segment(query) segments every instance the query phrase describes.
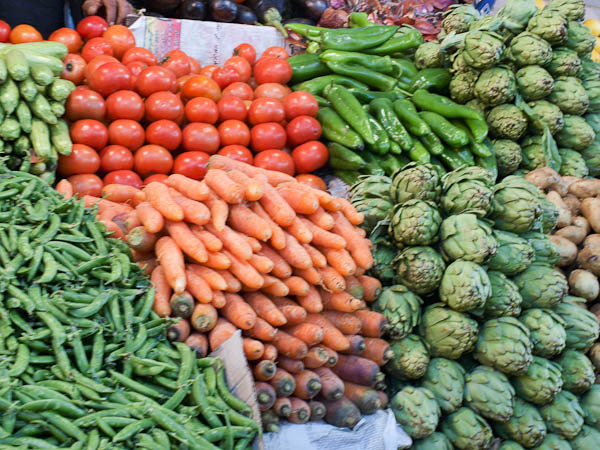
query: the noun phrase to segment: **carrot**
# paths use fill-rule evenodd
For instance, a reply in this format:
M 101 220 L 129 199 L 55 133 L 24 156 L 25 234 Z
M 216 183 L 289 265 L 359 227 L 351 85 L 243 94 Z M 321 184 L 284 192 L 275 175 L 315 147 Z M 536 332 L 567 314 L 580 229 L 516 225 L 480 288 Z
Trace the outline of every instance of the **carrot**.
M 233 254 L 238 258 L 245 261 L 250 259 L 253 252 L 251 247 L 243 236 L 225 225 L 222 231 L 218 231 L 214 226 L 207 224 L 206 229 L 222 241 L 224 248 Z
M 336 311 L 324 311 L 322 314 L 339 330 L 346 335 L 359 334 L 361 330 L 362 322 L 355 315 L 347 313 Z
M 231 261 L 224 253 L 220 252 L 207 252 L 207 257 L 206 266 L 212 269 L 217 270 L 225 270 L 229 269 L 231 265 Z
M 265 177 L 271 185 L 277 185 L 277 184 L 289 181 L 296 181 L 293 177 L 278 171 L 267 170 L 260 168 L 219 155 L 211 155 L 208 166 L 211 169 L 238 170 L 251 177 L 255 177 L 257 174 Z
M 267 360 L 262 360 L 257 363 L 254 367 L 253 373 L 256 380 L 263 381 L 268 381 L 272 379 L 275 374 L 277 367 L 275 363 L 271 361 Z
M 152 182 L 145 186 L 145 192 L 151 205 L 167 219 L 178 223 L 184 219 L 184 214 L 182 209 L 173 199 L 170 195 L 168 188 L 165 184 L 158 182 Z
M 266 321 L 271 325 L 275 327 L 279 327 L 284 325 L 288 322 L 284 315 L 272 301 L 262 293 L 254 293 L 246 295 L 246 300 L 248 303 L 254 310 L 258 316 Z
M 364 292 L 364 299 L 369 302 L 375 301 L 379 296 L 381 292 L 382 288 L 381 282 L 376 278 L 364 275 L 361 275 L 357 277 L 363 288 Z
M 367 271 L 363 268 L 359 267 L 358 266 L 355 275 L 356 277 L 363 276 L 366 272 Z
M 116 223 L 111 220 L 105 220 L 99 219 L 98 222 L 104 225 L 106 232 L 106 233 L 110 235 L 110 237 L 125 240 L 125 235 L 121 229 Z
M 333 292 L 342 292 L 346 290 L 346 283 L 344 277 L 338 272 L 333 268 L 328 266 L 321 269 L 319 269 L 320 275 L 323 279 L 323 283 L 327 289 Z
M 155 289 L 155 297 L 153 306 L 153 310 L 161 317 L 167 317 L 171 315 L 170 296 L 171 298 L 172 290 L 167 280 L 162 266 L 158 265 L 152 272 L 151 277 L 151 281 Z
M 323 309 L 323 305 L 319 291 L 313 286 L 309 284 L 309 289 L 307 295 L 303 296 L 297 296 L 297 301 L 307 312 L 312 313 L 320 313 Z
M 183 254 L 173 239 L 167 236 L 164 236 L 157 241 L 155 248 L 157 258 L 163 267 L 166 278 L 170 286 L 176 293 L 180 293 L 184 291 L 186 287 L 186 279 L 184 265 L 184 259 Z
M 148 259 L 140 260 L 136 261 L 139 268 L 147 275 L 151 275 L 154 269 L 158 266 L 155 258 L 150 258 Z
M 261 291 L 267 294 L 278 297 L 284 297 L 289 294 L 289 290 L 287 286 L 283 282 L 277 278 L 273 277 L 269 275 L 263 275 L 264 283 Z
M 325 255 L 330 266 L 334 268 L 339 274 L 345 277 L 351 276 L 355 274 L 357 267 L 349 252 L 344 249 L 337 249 L 323 248 L 322 250 Z
M 321 268 L 327 266 L 327 260 L 324 254 L 322 253 L 314 247 L 308 244 L 303 244 L 303 248 L 306 250 L 310 257 L 313 265 L 316 268 Z
M 164 225 L 164 219 L 161 213 L 158 212 L 150 203 L 146 202 L 142 202 L 136 207 L 136 211 L 141 222 L 146 230 L 150 233 L 158 233 L 163 229 Z
M 276 361 L 278 356 L 278 352 L 276 347 L 274 345 L 270 344 L 264 344 L 264 352 L 262 358 L 263 360 Z
M 327 351 L 322 348 L 323 347 L 315 346 L 310 348 L 307 354 L 303 360 L 304 366 L 309 369 L 313 369 L 318 368 L 324 366 L 328 359 L 328 355 Z
M 226 300 L 223 292 L 221 291 L 215 291 L 217 290 L 213 291 L 213 296 L 211 301 L 211 305 L 218 309 L 219 309 L 223 308 L 226 304 Z
M 302 244 L 309 244 L 312 240 L 312 233 L 304 223 L 296 216 L 290 226 L 286 227 L 286 231 L 293 236 Z
M 132 210 L 131 212 L 118 215 L 113 220 L 119 225 L 127 232 L 131 231 L 134 228 L 138 227 L 142 225 L 141 220 L 140 220 L 136 210 Z
M 271 233 L 270 243 L 275 249 L 279 250 L 285 247 L 285 237 L 283 229 L 276 223 L 273 220 L 262 207 L 259 202 L 254 202 L 251 206 L 252 211 L 268 223 Z
M 200 332 L 207 332 L 214 328 L 217 322 L 217 311 L 212 305 L 208 304 L 197 303 L 194 308 L 190 320 L 191 326 L 196 330 Z
M 216 271 L 204 266 L 200 265 L 192 264 L 188 264 L 186 272 L 188 270 L 197 276 L 201 277 L 208 285 L 210 289 L 222 291 L 226 290 L 228 286 L 224 278 Z M 189 278 L 188 281 L 189 284 Z
M 301 278 L 296 276 L 292 276 L 284 280 L 283 281 L 289 290 L 289 295 L 300 296 L 304 296 L 308 295 L 310 290 L 310 286 L 305 280 Z
M 315 372 L 319 377 L 322 385 L 321 394 L 322 397 L 327 400 L 336 400 L 340 398 L 344 395 L 344 382 L 330 369 L 326 367 L 315 368 Z
M 56 188 L 55 188 L 58 193 L 62 195 L 64 199 L 68 199 L 72 197 L 73 195 L 73 186 L 68 180 L 64 179 L 57 183 Z
M 345 237 L 337 234 L 320 228 L 310 221 L 304 218 L 300 218 L 301 222 L 305 224 L 312 234 L 312 244 L 318 246 L 336 249 L 344 249 L 347 244 Z
M 108 200 L 113 201 L 119 203 L 131 203 L 137 192 L 140 190 L 132 186 L 119 184 L 108 184 L 103 187 L 101 192 L 102 197 Z
M 280 255 L 293 267 L 300 269 L 307 269 L 313 266 L 310 256 L 307 252 L 292 235 L 285 233 L 286 242 L 286 246 L 279 251 Z
M 306 318 L 307 322 L 320 326 L 323 330 L 323 344 L 336 351 L 341 351 L 346 350 L 350 347 L 350 343 L 346 337 L 328 320 L 323 316 L 317 314 L 309 313 Z
M 394 354 L 388 342 L 382 339 L 376 338 L 364 338 L 365 348 L 360 356 L 364 357 L 373 361 L 380 366 L 385 365 L 394 355 Z
M 301 323 L 306 319 L 307 315 L 306 310 L 293 301 L 287 298 L 283 297 L 272 297 L 273 302 L 277 307 L 281 311 L 285 317 L 288 325 L 295 325 Z
M 198 225 L 204 225 L 210 221 L 210 212 L 207 206 L 197 201 L 187 198 L 182 195 L 173 196 L 173 200 L 180 206 L 183 211 L 185 221 L 191 223 Z
M 242 205 L 233 205 L 230 209 L 228 221 L 229 225 L 234 229 L 244 234 L 255 238 L 261 241 L 266 241 L 271 238 L 272 232 L 268 223 L 249 208 Z
M 346 292 L 347 292 L 354 297 L 361 300 L 364 298 L 364 290 L 362 285 L 359 279 L 355 276 L 345 276 L 346 288 Z
M 249 236 L 246 235 L 245 238 L 255 254 L 256 253 L 258 252 L 262 249 L 262 245 L 256 238 Z
M 253 254 L 248 261 L 257 271 L 261 273 L 266 274 L 270 273 L 274 269 L 274 264 L 272 260 L 266 257 L 257 254 Z
M 289 417 L 291 413 L 291 400 L 287 397 L 278 397 L 273 406 L 274 412 L 280 417 Z
M 229 270 L 241 283 L 251 289 L 259 289 L 263 286 L 264 282 L 263 276 L 258 272 L 246 261 L 242 261 L 227 251 L 223 252 L 229 259 L 231 263 Z
M 269 258 L 273 263 L 273 268 L 271 272 L 273 276 L 278 278 L 283 279 L 287 278 L 292 275 L 292 269 L 286 261 L 275 251 L 269 247 L 264 244 L 261 249 L 257 254 Z
M 182 249 L 185 254 L 200 263 L 205 263 L 208 259 L 207 251 L 201 240 L 197 238 L 185 222 L 174 222 L 167 220 L 166 225 L 166 229 L 177 245 Z
M 261 411 L 265 411 L 270 409 L 273 405 L 277 397 L 275 391 L 271 385 L 261 381 L 257 381 L 254 386 L 256 394 L 258 404 Z
M 347 248 L 358 266 L 364 269 L 370 269 L 373 264 L 373 258 L 370 250 L 364 239 L 360 235 L 356 233 L 355 229 L 342 213 L 337 212 L 333 214 L 335 223 L 333 231 L 343 237 L 347 244 Z
M 321 389 L 322 385 L 318 376 L 315 372 L 309 370 L 305 370 L 295 375 L 296 388 L 294 392 L 294 395 L 305 400 L 309 400 L 317 395 Z
M 321 296 L 324 309 L 350 313 L 366 307 L 366 303 L 363 301 L 355 298 L 345 292 L 338 292 L 330 293 L 324 290 L 321 290 Z
M 293 274 L 302 278 L 312 285 L 320 285 L 323 280 L 322 276 L 319 270 L 313 267 L 306 269 L 301 269 L 293 268 Z
M 325 416 L 326 414 L 326 410 L 325 405 L 321 402 L 313 400 L 309 402 L 309 405 L 311 412 L 309 421 L 318 421 L 322 420 Z
M 180 342 L 184 342 L 189 337 L 190 333 L 190 325 L 188 321 L 181 318 L 177 323 L 175 323 L 168 328 L 166 334 L 169 341 L 176 342 L 174 341 Z
M 263 196 L 264 190 L 259 182 L 250 177 L 244 173 L 238 170 L 232 170 L 227 173 L 231 179 L 239 184 L 243 187 L 245 199 L 248 201 L 257 201 Z
M 259 199 L 260 204 L 272 219 L 280 226 L 285 227 L 291 225 L 296 214 L 294 210 L 280 194 L 277 190 L 265 182 L 264 178 L 257 177 L 258 181 L 263 183 L 264 193 L 260 200 Z
M 380 373 L 379 366 L 371 360 L 357 356 L 350 356 L 340 354 L 336 365 L 332 370 L 345 381 L 349 381 L 360 385 L 371 386 L 377 381 L 377 377 Z
M 292 412 L 288 418 L 289 422 L 299 424 L 307 423 L 310 418 L 310 408 L 308 404 L 303 400 L 296 397 L 290 397 Z
M 334 225 L 334 221 L 332 216 L 328 213 L 320 206 L 316 211 L 308 216 L 309 220 L 319 227 L 325 230 L 331 230 Z
M 381 407 L 381 401 L 377 391 L 366 386 L 363 386 L 349 382 L 345 382 L 344 396 L 354 403 L 358 407 L 362 414 L 372 414 Z
M 384 392 L 378 390 L 377 393 L 379 397 L 381 405 L 381 409 L 387 409 L 388 403 L 389 403 L 389 399 L 388 395 Z
M 259 360 L 262 356 L 264 352 L 264 345 L 260 341 L 253 339 L 244 337 L 242 340 L 243 344 L 243 349 L 247 360 L 252 361 Z
M 333 367 L 337 364 L 338 358 L 338 353 L 332 349 L 328 347 L 321 345 L 321 346 L 328 354 L 328 359 L 325 365 L 327 367 Z
M 361 355 L 365 348 L 365 343 L 364 339 L 361 335 L 356 334 L 352 335 L 346 335 L 346 338 L 351 342 L 350 348 L 342 353 L 350 355 Z
M 276 188 L 279 194 L 291 207 L 297 214 L 313 214 L 319 207 L 319 201 L 312 193 L 308 192 L 303 189 L 298 187 L 299 183 L 294 182 L 292 183 L 287 183 L 279 184 Z
M 295 374 L 299 373 L 304 370 L 304 365 L 301 360 L 289 358 L 281 355 L 278 359 L 278 366 L 290 373 Z
M 170 301 L 171 308 L 172 310 L 172 314 L 176 317 L 186 318 L 190 317 L 194 308 L 194 299 L 190 293 L 186 291 L 179 293 L 175 293 L 171 296 Z
M 193 333 L 189 334 L 191 335 L 185 340 L 185 344 L 189 346 L 193 350 L 194 350 L 197 358 L 203 358 L 207 355 L 208 351 L 208 342 L 205 334 L 199 333 Z
M 201 227 L 197 225 L 192 225 L 191 228 L 192 231 L 197 238 L 201 240 L 208 252 L 217 252 L 223 249 L 223 244 L 221 240 L 213 234 L 205 230 Z
M 384 315 L 374 311 L 363 310 L 354 312 L 354 315 L 361 321 L 362 325 L 361 332 L 364 337 L 381 338 L 388 328 L 388 321 Z
M 233 336 L 238 329 L 232 323 L 227 320 L 223 318 L 218 318 L 216 324 L 213 329 L 209 333 L 208 338 L 211 351 L 215 351 L 219 346 L 232 336 Z
M 225 296 L 226 300 L 226 304 L 221 311 L 222 315 L 239 328 L 244 330 L 248 330 L 254 327 L 257 317 L 256 313 L 249 304 L 244 301 L 238 294 L 226 293 Z
M 347 219 L 351 224 L 357 226 L 361 224 L 364 220 L 364 214 L 358 212 L 354 206 L 347 200 L 343 198 L 338 199 L 341 203 L 341 211 Z
M 214 228 L 221 232 L 224 228 L 229 214 L 229 207 L 227 203 L 221 199 L 217 197 L 215 193 L 211 191 L 209 198 L 205 202 L 209 209 L 211 214 L 211 223 L 213 224 Z
M 320 326 L 310 323 L 303 323 L 291 326 L 285 328 L 285 331 L 291 335 L 303 341 L 309 346 L 318 345 L 323 339 L 323 330 Z
M 228 292 L 239 292 L 242 287 L 241 282 L 236 278 L 227 270 L 217 271 L 218 274 L 224 279 L 226 283 L 226 287 L 224 290 Z
M 198 201 L 204 201 L 208 196 L 209 191 L 208 190 L 206 184 L 179 174 L 174 174 L 167 177 L 166 183 L 169 187 L 173 188 L 180 192 L 190 199 Z
M 344 397 L 342 397 L 337 400 L 332 402 L 326 401 L 323 402 L 326 409 L 325 422 L 326 422 L 337 427 L 353 429 L 360 420 L 361 416 L 360 410 L 348 399 Z
M 366 238 L 366 232 L 365 230 L 361 228 L 357 228 L 356 230 L 357 234 L 364 238 Z
M 281 355 L 289 357 L 295 359 L 302 359 L 308 353 L 308 349 L 305 343 L 298 339 L 280 330 L 279 330 L 275 336 L 272 342 L 276 347 Z
M 140 189 L 135 195 L 131 202 L 132 206 L 137 208 L 138 205 L 144 202 L 147 202 L 147 197 L 143 190 L 142 192 Z
M 90 208 L 97 204 L 98 212 L 99 214 L 107 210 L 112 209 L 119 211 L 119 213 L 127 213 L 134 209 L 130 206 L 112 201 L 91 196 L 86 195 L 83 197 L 84 201 L 84 205 L 86 208 Z
M 244 197 L 244 194 L 242 186 L 231 179 L 225 171 L 218 169 L 210 169 L 205 175 L 204 180 L 209 187 L 222 199 L 229 204 L 236 204 L 241 203 Z
M 332 212 L 339 211 L 342 207 L 342 205 L 338 198 L 333 197 L 332 195 L 327 192 L 316 189 L 311 188 L 307 186 L 302 186 L 305 190 L 318 198 L 320 206 L 324 208 L 327 211 Z
M 257 316 L 254 327 L 248 330 L 248 335 L 256 339 L 267 342 L 272 340 L 278 330 L 273 327 L 265 320 Z
M 158 238 L 156 234 L 148 232 L 145 227 L 142 226 L 133 228 L 127 235 L 126 240 L 131 248 L 137 251 L 144 252 L 148 252 L 154 249 L 154 246 Z
M 291 374 L 281 368 L 277 368 L 276 372 L 274 376 L 270 381 L 271 386 L 274 388 L 278 396 L 283 397 L 287 397 L 291 395 L 295 389 L 295 381 Z

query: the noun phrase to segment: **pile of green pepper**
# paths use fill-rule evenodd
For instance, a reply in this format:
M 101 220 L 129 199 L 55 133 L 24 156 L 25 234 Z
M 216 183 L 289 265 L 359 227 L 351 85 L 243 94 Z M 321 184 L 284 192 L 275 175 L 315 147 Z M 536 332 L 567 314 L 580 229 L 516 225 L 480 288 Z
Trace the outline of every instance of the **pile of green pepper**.
M 154 292 L 146 276 L 131 260 L 130 251 L 124 242 L 110 238 L 95 218 L 95 211 L 75 199 L 63 200 L 58 193 L 35 176 L 20 172 L 0 173 L 0 412 L 0 448 L 39 449 L 66 448 L 86 450 L 140 448 L 161 450 L 183 446 L 190 449 L 241 449 L 249 447 L 258 430 L 249 406 L 229 393 L 221 360 L 210 358 L 197 359 L 192 349 L 180 342 L 168 343 L 165 331 L 174 322 L 157 316 L 152 310 Z

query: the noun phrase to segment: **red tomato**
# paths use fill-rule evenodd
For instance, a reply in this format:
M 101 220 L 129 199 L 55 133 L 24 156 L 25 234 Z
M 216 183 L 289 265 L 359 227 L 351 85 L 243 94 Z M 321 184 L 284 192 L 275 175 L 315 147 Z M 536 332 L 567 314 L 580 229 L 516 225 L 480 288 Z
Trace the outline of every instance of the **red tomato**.
M 228 145 L 221 148 L 217 153 L 217 154 L 228 157 L 235 160 L 243 162 L 248 164 L 253 165 L 253 156 L 251 151 L 247 147 L 240 145 Z
M 188 57 L 186 53 L 180 50 L 172 50 L 165 55 L 165 62 L 162 63 L 162 67 L 166 68 L 170 70 L 175 74 L 177 78 L 189 74 L 191 69 L 190 64 Z
M 234 56 L 240 56 L 247 60 L 252 66 L 255 62 L 256 58 L 256 52 L 254 48 L 251 44 L 244 43 L 239 45 L 235 48 L 233 52 Z
M 188 100 L 197 97 L 204 97 L 209 98 L 216 102 L 220 101 L 221 95 L 221 90 L 218 84 L 213 80 L 203 75 L 198 75 L 189 79 L 185 84 L 181 92 L 183 97 Z
M 112 25 L 103 33 L 103 37 L 109 42 L 113 49 L 115 57 L 116 57 L 120 60 L 127 51 L 135 47 L 135 38 L 132 32 L 126 27 L 122 25 Z
M 73 143 L 87 145 L 97 150 L 99 150 L 105 147 L 108 141 L 108 131 L 105 125 L 101 121 L 90 119 L 82 119 L 71 124 L 70 131 L 70 135 Z
M 285 130 L 280 124 L 271 122 L 269 123 L 265 123 L 254 126 L 251 131 L 251 147 L 256 152 L 272 149 L 280 149 L 284 147 L 286 143 L 287 137 Z
M 144 116 L 144 103 L 141 97 L 136 92 L 129 90 L 122 90 L 112 93 L 106 100 L 106 106 L 109 120 L 126 119 L 141 121 Z
M 117 170 L 129 170 L 133 168 L 133 156 L 131 151 L 122 145 L 109 145 L 101 150 L 99 154 L 100 158 L 100 169 L 104 172 L 111 172 Z
M 43 38 L 39 31 L 30 25 L 22 24 L 13 28 L 10 32 L 9 39 L 11 43 L 15 44 L 33 42 L 39 42 L 43 40 Z
M 274 58 L 269 58 L 265 59 L 262 59 L 255 64 L 254 69 L 254 76 L 258 84 L 271 83 L 287 84 L 290 80 L 292 75 L 292 68 L 288 61 L 284 59 Z
M 128 69 L 122 63 L 106 63 L 99 67 L 95 72 L 91 74 L 90 79 L 88 80 L 90 87 L 106 97 L 112 93 L 121 90 L 127 90 L 131 88 L 132 76 Z
M 79 22 L 76 28 L 76 30 L 81 36 L 84 40 L 88 40 L 95 37 L 99 37 L 108 29 L 108 25 L 106 21 L 101 17 L 97 16 L 88 16 Z
M 212 78 L 219 86 L 222 89 L 226 87 L 235 82 L 239 82 L 244 81 L 242 77 L 238 71 L 234 67 L 230 66 L 225 66 L 215 70 L 212 75 Z
M 153 53 L 149 50 L 145 48 L 141 47 L 132 47 L 126 51 L 121 59 L 121 62 L 126 65 L 133 62 L 143 62 L 148 66 L 152 66 L 157 65 L 157 60 Z
M 305 184 L 317 189 L 325 191 L 327 190 L 327 186 L 323 179 L 318 176 L 311 174 L 300 174 L 295 177 L 298 182 Z
M 101 37 L 94 37 L 85 43 L 81 52 L 81 56 L 88 62 L 98 56 L 103 55 L 113 56 L 114 51 L 109 41 Z
M 279 171 L 287 174 L 293 176 L 295 171 L 294 161 L 288 153 L 280 150 L 266 150 L 255 155 L 254 160 L 254 165 L 265 169 Z
M 250 63 L 244 58 L 240 56 L 233 56 L 225 61 L 224 66 L 232 67 L 239 73 L 241 78 L 239 81 L 245 82 L 248 81 L 252 74 L 252 67 Z
M 9 42 L 9 38 L 11 30 L 11 29 L 10 25 L 6 22 L 2 20 L 0 20 L 0 42 L 5 43 Z
M 285 118 L 285 113 L 283 105 L 279 100 L 271 98 L 257 98 L 252 103 L 248 112 L 248 118 L 251 125 L 269 122 L 282 122 Z
M 101 179 L 97 176 L 93 174 L 81 174 L 70 176 L 67 180 L 72 184 L 74 193 L 81 197 L 85 195 L 88 195 L 96 197 L 100 197 L 102 189 L 104 185 Z
M 84 68 L 84 78 L 89 81 L 92 74 L 101 66 L 105 64 L 111 62 L 116 63 L 120 62 L 112 56 L 106 55 L 100 55 L 91 60 Z
M 261 58 L 273 57 L 274 58 L 285 59 L 286 61 L 289 57 L 289 56 L 288 52 L 283 48 L 278 46 L 273 46 L 268 48 L 262 53 Z
M 147 68 L 146 64 L 140 61 L 133 61 L 135 62 L 131 62 L 126 65 L 127 68 L 130 72 L 132 76 L 132 88 L 135 88 L 137 85 L 137 78 L 141 73 L 143 70 Z
M 179 126 L 175 122 L 168 120 L 159 120 L 150 124 L 146 129 L 146 141 L 150 144 L 154 144 L 159 145 L 171 151 L 176 150 L 181 145 L 182 139 L 182 132 Z
M 312 94 L 302 91 L 297 91 L 287 95 L 283 101 L 283 107 L 284 105 L 287 120 L 291 120 L 296 117 L 303 115 L 315 117 L 317 116 L 319 108 L 318 103 Z
M 60 155 L 58 163 L 58 172 L 63 176 L 67 176 L 80 174 L 93 173 L 97 172 L 100 167 L 100 158 L 97 152 L 92 148 L 87 145 L 76 143 L 72 146 L 72 151 L 68 156 Z
M 186 75 L 177 79 L 177 92 L 179 93 L 183 88 L 183 87 L 188 80 L 194 76 L 195 75 L 190 74 L 188 75 Z
M 109 140 L 110 144 L 121 145 L 132 151 L 139 149 L 144 144 L 145 138 L 145 133 L 143 128 L 137 121 L 125 119 L 113 121 L 109 126 Z
M 279 101 L 283 101 L 285 97 L 291 93 L 291 89 L 289 87 L 276 83 L 266 83 L 257 87 L 254 92 L 254 97 L 257 98 L 265 97 L 278 99 Z
M 169 151 L 158 145 L 145 145 L 135 152 L 134 157 L 134 164 L 135 172 L 143 177 L 156 173 L 169 174 L 173 166 L 173 158 Z
M 199 74 L 205 76 L 209 78 L 212 78 L 213 73 L 220 67 L 216 65 L 205 65 L 201 70 Z
M 173 169 L 173 173 L 180 174 L 193 179 L 199 180 L 203 179 L 206 173 L 210 155 L 201 151 L 189 151 L 180 154 L 175 160 Z
M 71 93 L 66 102 L 66 116 L 68 120 L 75 121 L 81 119 L 93 119 L 101 121 L 104 120 L 106 109 L 105 102 L 101 95 L 90 89 L 78 89 Z
M 177 88 L 177 77 L 173 72 L 163 67 L 155 66 L 153 67 L 149 67 L 143 70 L 138 76 L 136 83 L 137 90 L 140 95 L 144 97 L 147 97 L 156 92 L 163 91 L 167 91 L 176 92 Z
M 307 173 L 312 172 L 324 166 L 329 159 L 329 153 L 327 147 L 322 143 L 318 141 L 309 141 L 295 148 L 292 152 L 292 155 L 297 173 Z
M 201 64 L 197 59 L 190 56 L 188 56 L 188 58 L 190 65 L 190 74 L 200 74 L 202 69 L 202 65 Z
M 166 180 L 168 179 L 168 175 L 162 174 L 154 174 L 144 179 L 143 184 L 145 186 L 152 182 L 160 182 L 164 184 L 166 184 Z
M 250 142 L 250 131 L 248 127 L 244 122 L 237 120 L 226 120 L 219 125 L 218 130 L 222 146 L 237 145 L 247 147 Z
M 310 116 L 298 116 L 290 121 L 287 126 L 286 129 L 288 137 L 288 143 L 293 147 L 300 145 L 312 140 L 317 140 L 320 138 L 322 130 L 321 126 L 318 120 Z
M 79 55 L 74 53 L 69 53 L 63 61 L 64 68 L 61 74 L 61 78 L 68 80 L 72 82 L 77 85 L 82 84 L 84 77 L 84 70 L 86 66 L 85 60 Z
M 183 129 L 183 148 L 187 151 L 200 151 L 212 154 L 218 150 L 220 146 L 220 140 L 219 133 L 216 128 L 212 125 L 204 123 L 190 123 Z
M 246 106 L 243 100 L 237 97 L 230 96 L 228 97 L 224 97 L 218 102 L 219 118 L 222 121 L 231 119 L 244 121 L 248 113 Z
M 240 82 L 234 82 L 225 88 L 222 92 L 222 96 L 234 96 L 242 99 L 243 100 L 253 100 L 254 96 L 253 90 L 248 84 Z
M 197 97 L 188 101 L 185 106 L 185 115 L 188 122 L 201 122 L 213 124 L 217 122 L 219 118 L 219 113 L 217 105 L 213 100 L 203 97 Z
M 118 170 L 108 173 L 104 178 L 104 185 L 113 184 L 119 184 L 132 186 L 136 188 L 141 189 L 143 185 L 141 179 L 138 174 L 130 170 Z
M 150 95 L 145 101 L 146 113 L 146 120 L 153 121 L 164 119 L 178 122 L 182 120 L 184 115 L 184 106 L 179 97 L 171 92 L 165 91 L 167 92 L 157 92 Z
M 55 31 L 49 36 L 48 40 L 50 41 L 59 42 L 63 44 L 67 47 L 69 53 L 75 53 L 79 52 L 83 44 L 82 38 L 74 29 L 66 28 L 61 28 Z

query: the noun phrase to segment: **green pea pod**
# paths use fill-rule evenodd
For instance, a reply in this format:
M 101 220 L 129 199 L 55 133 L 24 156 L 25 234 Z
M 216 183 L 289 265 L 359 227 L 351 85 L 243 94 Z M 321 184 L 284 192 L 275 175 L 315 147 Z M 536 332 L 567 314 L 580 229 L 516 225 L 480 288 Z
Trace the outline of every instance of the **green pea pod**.
M 358 170 L 364 167 L 366 163 L 364 159 L 356 153 L 340 144 L 339 143 L 331 142 L 328 146 L 330 159 L 329 164 L 333 169 L 348 170 Z
M 355 170 L 350 170 L 334 169 L 333 174 L 347 184 L 351 186 L 358 182 L 358 178 L 361 173 Z
M 339 115 L 331 108 L 326 107 L 324 108 L 320 108 L 317 117 L 322 127 L 322 134 L 327 140 L 339 143 L 351 149 L 358 150 L 362 150 L 364 147 L 364 143 L 361 137 L 345 122 L 343 118 Z
M 454 125 L 443 116 L 433 112 L 427 111 L 423 111 L 419 113 L 421 117 L 429 126 L 436 135 L 442 140 L 451 146 L 457 148 L 465 146 L 469 144 L 469 139 L 467 133 Z
M 429 163 L 431 156 L 427 149 L 422 145 L 420 141 L 416 140 L 415 139 L 413 148 L 409 152 L 409 156 L 411 160 L 420 163 Z
M 359 28 L 348 28 L 328 29 L 318 32 L 309 30 L 307 36 L 309 40 L 319 42 L 324 50 L 329 49 L 352 51 L 360 51 L 377 47 L 389 40 L 398 31 L 399 27 L 391 25 L 385 25 L 383 26 L 378 25 Z
M 428 151 L 433 155 L 439 155 L 444 149 L 444 145 L 440 140 L 437 135 L 432 132 L 418 138 Z
M 390 149 L 390 141 L 389 136 L 384 127 L 370 114 L 368 114 L 369 121 L 371 125 L 373 132 L 375 140 L 375 144 L 367 146 L 369 150 L 379 154 L 383 154 L 387 153 Z M 364 105 L 363 108 L 368 108 L 368 105 Z
M 309 80 L 292 86 L 292 90 L 297 91 L 305 91 L 315 95 L 323 95 L 323 92 L 326 87 L 332 84 L 341 85 L 350 88 L 368 90 L 368 86 L 361 82 L 355 80 L 349 77 L 338 75 L 326 75 Z
M 387 99 L 376 99 L 370 103 L 370 111 L 383 126 L 392 140 L 400 145 L 403 151 L 408 151 L 412 149 L 414 145 L 412 137 L 410 136 L 395 112 L 392 101 Z
M 462 105 L 457 104 L 448 98 L 441 95 L 430 93 L 426 90 L 418 89 L 413 94 L 412 100 L 421 110 L 434 112 L 447 118 L 483 119 L 483 115 L 478 111 L 472 108 Z
M 394 111 L 410 133 L 417 136 L 424 136 L 431 133 L 431 129 L 423 119 L 419 115 L 414 105 L 411 101 L 404 99 L 398 100 L 393 103 Z
M 367 55 L 363 53 L 355 52 L 351 52 L 340 50 L 327 50 L 319 55 L 320 60 L 326 63 L 356 64 L 377 72 L 388 75 L 393 75 L 396 70 L 397 70 L 393 63 L 392 59 L 388 56 L 383 57 L 375 55 Z
M 369 21 L 367 13 L 363 12 L 354 12 L 349 15 L 348 23 L 349 27 L 353 28 L 357 28 L 370 26 L 375 25 L 373 22 Z
M 362 108 L 361 105 L 355 97 L 345 87 L 334 85 L 330 85 L 325 88 L 324 92 L 325 96 L 330 102 L 335 110 L 363 139 L 368 144 L 375 144 L 373 133 L 366 113 Z
M 416 28 L 406 25 L 401 27 L 397 34 L 386 40 L 376 47 L 364 50 L 365 53 L 379 55 L 390 55 L 411 49 L 416 48 L 423 43 L 423 36 Z
M 419 89 L 427 90 L 442 91 L 447 89 L 452 77 L 447 69 L 439 68 L 426 68 L 428 69 L 423 69 L 416 74 L 411 81 L 410 86 L 410 91 L 413 92 Z
M 335 73 L 339 75 L 350 76 L 372 88 L 382 91 L 390 91 L 395 87 L 396 81 L 394 78 L 375 71 L 358 64 L 348 64 L 337 62 L 327 62 L 326 65 Z
M 483 143 L 488 135 L 488 127 L 486 121 L 482 119 L 464 119 L 464 122 L 468 127 L 476 143 Z
M 405 98 L 405 96 L 402 92 L 395 90 L 384 92 L 366 90 L 351 88 L 347 89 L 358 99 L 360 103 L 364 104 L 368 104 L 372 101 L 379 98 L 386 98 L 392 101 Z
M 321 60 L 318 54 L 304 53 L 290 57 L 288 60 L 292 68 L 292 77 L 290 83 L 294 84 L 313 79 L 321 76 L 330 74 L 331 72 Z

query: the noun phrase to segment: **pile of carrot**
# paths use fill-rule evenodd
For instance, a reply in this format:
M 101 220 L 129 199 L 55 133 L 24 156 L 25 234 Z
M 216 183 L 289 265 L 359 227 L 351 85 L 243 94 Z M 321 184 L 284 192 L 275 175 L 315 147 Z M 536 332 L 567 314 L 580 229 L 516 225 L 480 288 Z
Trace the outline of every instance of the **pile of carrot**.
M 275 430 L 280 418 L 296 423 L 323 419 L 337 426 L 353 427 L 363 414 L 369 414 L 387 405 L 383 372 L 379 370 L 393 354 L 383 337 L 388 323 L 382 314 L 369 310 L 368 302 L 375 301 L 381 289 L 380 281 L 364 274 L 373 264 L 369 240 L 358 226 L 364 219 L 348 201 L 301 183 L 288 175 L 251 166 L 222 156 L 213 155 L 205 178 L 200 181 L 173 174 L 163 182 L 151 182 L 141 190 L 130 186 L 106 185 L 100 198 L 84 196 L 82 200 L 89 207 L 97 207 L 97 218 L 116 236 L 128 242 L 136 260 L 150 275 L 156 290 L 154 309 L 158 315 L 184 318 L 168 329 L 168 339 L 188 343 L 201 357 L 215 349 L 238 330 L 242 329 L 244 351 L 254 373 L 257 394 L 266 430 Z M 67 180 L 62 180 L 56 190 L 67 196 L 74 194 Z

